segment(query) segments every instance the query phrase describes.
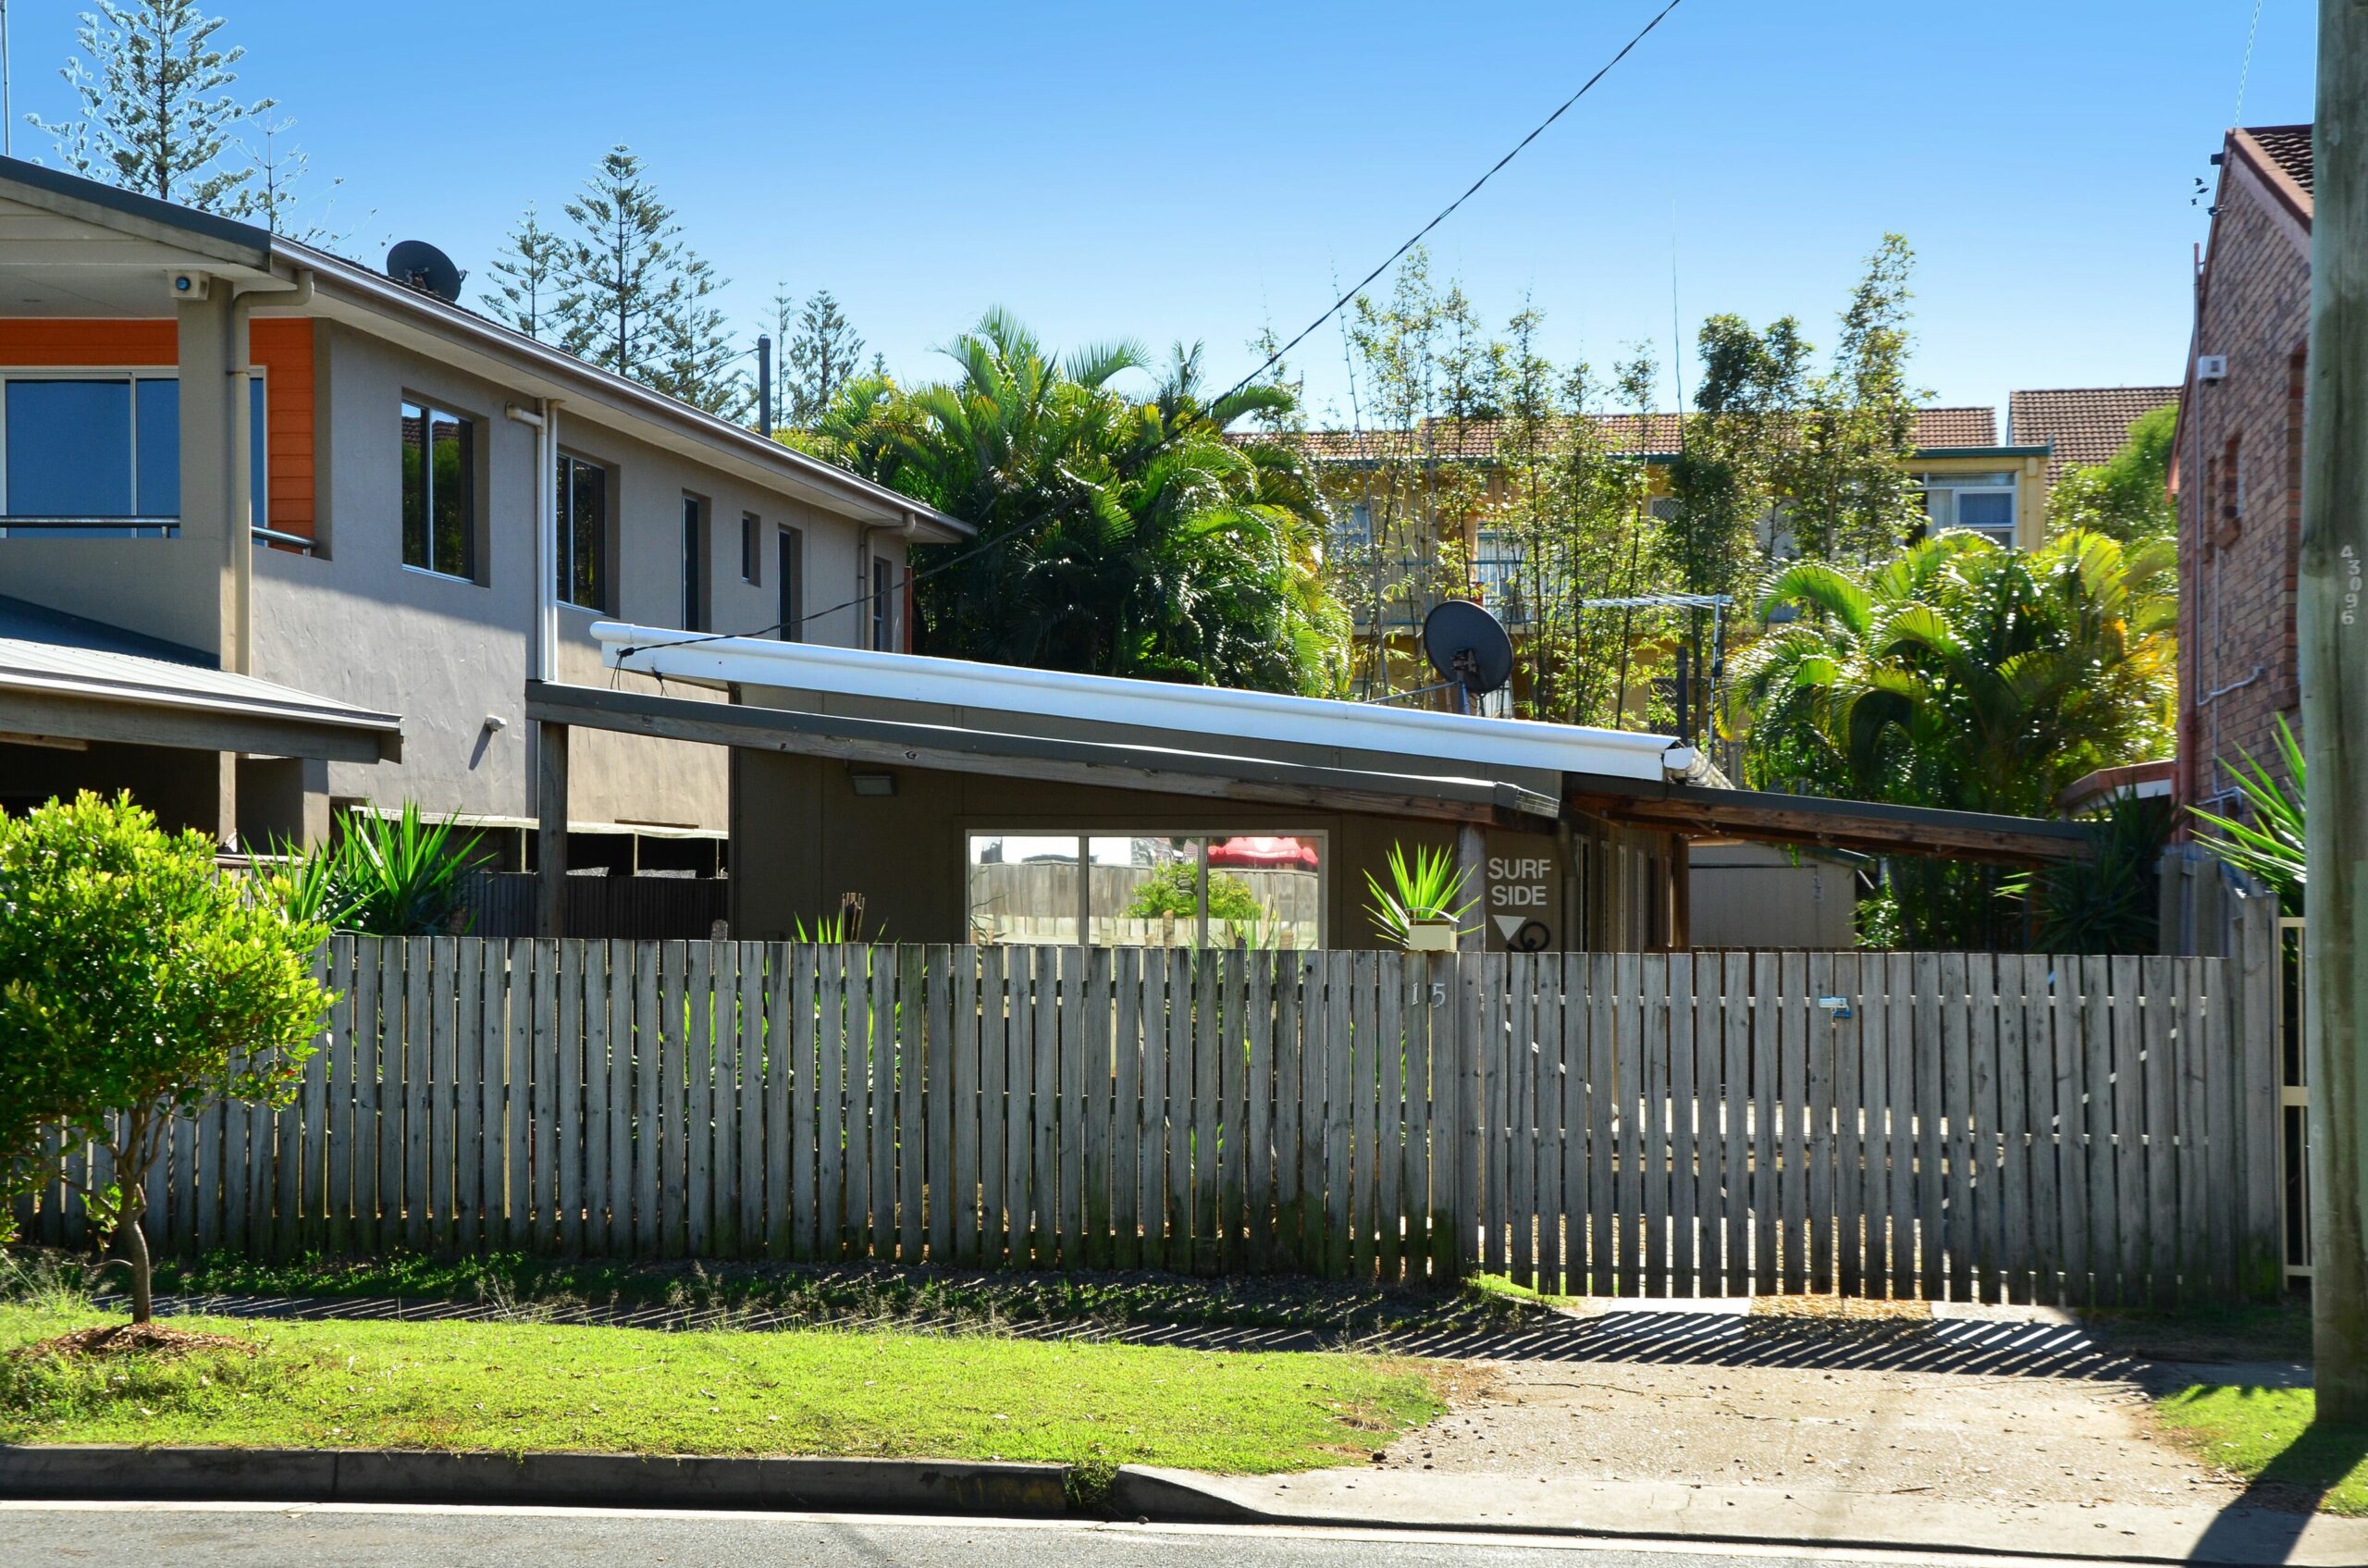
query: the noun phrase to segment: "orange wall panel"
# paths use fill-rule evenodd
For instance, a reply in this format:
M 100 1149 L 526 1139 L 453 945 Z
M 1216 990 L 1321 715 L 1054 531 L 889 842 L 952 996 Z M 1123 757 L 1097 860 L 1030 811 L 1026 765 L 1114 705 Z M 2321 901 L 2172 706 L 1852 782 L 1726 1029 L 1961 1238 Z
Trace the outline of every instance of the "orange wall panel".
M 251 355 L 265 371 L 267 517 L 274 529 L 311 536 L 315 524 L 314 323 L 308 318 L 264 318 L 250 322 Z M 167 320 L 0 318 L 0 366 L 93 368 L 169 366 L 178 363 L 177 323 Z

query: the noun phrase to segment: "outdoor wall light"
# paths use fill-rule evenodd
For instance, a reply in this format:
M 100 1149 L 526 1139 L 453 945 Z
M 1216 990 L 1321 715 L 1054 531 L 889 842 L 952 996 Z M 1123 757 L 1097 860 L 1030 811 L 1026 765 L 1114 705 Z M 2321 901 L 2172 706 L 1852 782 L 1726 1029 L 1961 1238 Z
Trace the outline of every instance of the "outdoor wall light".
M 849 774 L 853 793 L 857 796 L 877 797 L 894 796 L 896 790 L 896 777 L 892 772 L 856 772 Z

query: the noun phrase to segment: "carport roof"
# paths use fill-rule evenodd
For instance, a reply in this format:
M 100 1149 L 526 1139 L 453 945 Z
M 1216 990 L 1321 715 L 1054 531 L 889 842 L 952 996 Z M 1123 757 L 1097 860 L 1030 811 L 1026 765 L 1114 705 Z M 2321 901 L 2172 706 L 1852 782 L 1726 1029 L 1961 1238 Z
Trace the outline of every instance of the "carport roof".
M 355 761 L 400 760 L 401 752 L 401 720 L 253 677 L 90 644 L 94 637 L 47 639 L 0 635 L 0 735 L 37 737 L 45 741 L 95 741 Z M 0 632 L 33 631 L 25 616 L 0 610 Z

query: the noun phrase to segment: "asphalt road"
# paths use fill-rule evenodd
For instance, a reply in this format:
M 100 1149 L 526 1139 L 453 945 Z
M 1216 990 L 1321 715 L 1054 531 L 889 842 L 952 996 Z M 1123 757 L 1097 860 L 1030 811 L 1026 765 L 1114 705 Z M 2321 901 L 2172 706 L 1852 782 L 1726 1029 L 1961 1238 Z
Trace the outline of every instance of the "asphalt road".
M 626 1568 L 729 1568 L 740 1564 L 857 1568 L 1728 1568 L 1744 1560 L 1893 1568 L 1950 1560 L 1890 1553 L 1817 1554 L 1774 1549 L 1697 1549 L 1562 1538 L 1524 1541 L 1432 1535 L 1204 1526 L 1085 1526 L 1058 1523 L 774 1514 L 645 1513 L 578 1510 L 412 1509 L 357 1506 L 0 1503 L 0 1564 L 148 1563 L 181 1568 L 513 1568 L 519 1564 L 617 1564 Z M 2012 1561 L 1988 1557 L 1985 1568 Z

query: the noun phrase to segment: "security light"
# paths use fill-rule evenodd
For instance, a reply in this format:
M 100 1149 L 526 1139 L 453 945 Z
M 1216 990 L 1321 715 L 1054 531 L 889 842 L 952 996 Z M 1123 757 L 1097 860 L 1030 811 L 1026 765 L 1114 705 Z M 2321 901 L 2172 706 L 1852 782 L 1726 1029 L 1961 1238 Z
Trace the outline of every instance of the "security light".
M 849 774 L 853 793 L 857 796 L 877 797 L 892 796 L 895 794 L 896 779 L 894 773 L 883 772 L 859 772 Z

